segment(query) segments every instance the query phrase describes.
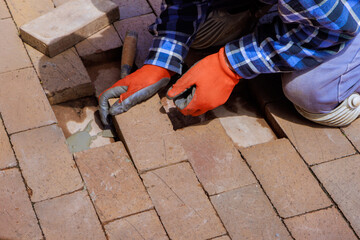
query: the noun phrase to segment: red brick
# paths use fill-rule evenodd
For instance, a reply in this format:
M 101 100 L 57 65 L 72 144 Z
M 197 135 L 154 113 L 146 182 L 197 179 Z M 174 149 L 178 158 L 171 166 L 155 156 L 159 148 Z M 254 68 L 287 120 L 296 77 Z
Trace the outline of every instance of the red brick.
M 156 17 L 153 13 L 141 16 L 127 19 L 115 22 L 114 25 L 119 34 L 122 39 L 124 39 L 127 31 L 136 31 L 138 34 L 137 55 L 135 61 L 137 67 L 143 66 L 145 59 L 149 53 L 149 49 L 151 45 L 153 37 L 148 30 L 148 26 L 155 22 Z
M 360 148 L 360 118 L 356 119 L 356 120 L 346 127 L 342 128 L 343 131 L 348 138 L 356 148 L 359 152 Z
M 71 155 L 65 142 L 65 138 L 59 127 L 54 125 L 43 127 L 12 135 L 11 140 L 14 146 L 14 149 L 19 161 L 20 167 L 31 193 L 31 200 L 35 202 L 61 195 L 78 189 L 82 187 L 82 181 Z
M 118 142 L 101 147 L 92 149 L 81 152 L 75 154 L 75 158 L 88 190 L 102 222 L 105 222 L 149 209 L 153 207 L 150 199 L 122 143 Z
M 0 0 L 0 19 L 10 18 L 11 16 L 9 11 L 4 0 Z
M 17 163 L 12 149 L 10 144 L 8 136 L 6 132 L 2 121 L 0 117 L 0 150 L 1 148 L 0 155 L 0 169 L 5 168 L 13 167 L 17 165 Z
M 355 149 L 341 132 L 338 128 L 325 127 L 309 121 L 298 114 L 293 106 L 287 102 L 277 102 L 266 105 L 267 117 L 279 134 L 283 136 L 287 136 L 300 154 L 309 165 L 311 165 L 323 162 L 350 155 L 355 153 Z
M 328 208 L 330 209 L 321 210 L 285 220 L 285 223 L 289 229 L 295 239 L 300 240 L 332 240 L 347 239 L 345 240 L 357 239 L 355 235 L 349 227 L 346 222 L 338 211 L 334 208 Z
M 258 184 L 254 184 L 238 189 L 234 190 L 211 197 L 211 200 L 230 235 L 232 239 L 291 239 L 285 227 L 278 216 L 276 214 L 267 198 Z
M 0 171 L 0 211 L 0 239 L 42 239 L 42 234 L 37 222 L 37 220 L 30 201 L 27 194 L 22 178 L 18 169 L 9 169 L 11 170 Z
M 86 191 L 82 191 L 37 203 L 35 205 L 35 210 L 39 218 L 40 223 L 46 239 L 106 239 L 104 232 L 103 232 L 100 224 Z
M 161 10 L 161 6 L 162 0 L 149 0 L 149 2 L 151 6 L 154 10 L 155 14 L 158 16 L 160 16 Z
M 275 141 L 251 147 L 242 151 L 244 157 L 257 177 L 275 207 L 281 216 L 285 218 L 326 207 L 331 205 L 330 201 L 308 169 L 306 165 L 286 138 Z
M 12 19 L 8 19 L 0 20 L 0 28 L 3 33 L 0 39 L 0 73 L 14 70 L 31 66 L 31 63 L 28 57 L 21 41 L 19 37 L 15 26 Z
M 26 69 L 18 70 L 11 72 L 0 74 L 0 110 L 4 123 L 9 134 L 46 125 L 52 124 L 56 122 L 56 118 L 44 93 L 35 72 L 31 67 Z
M 172 128 L 170 121 L 165 113 L 161 112 L 162 107 L 158 95 L 156 95 L 144 102 L 131 108 L 128 112 L 115 116 L 116 123 L 119 133 L 125 141 L 131 156 L 138 170 L 141 172 L 182 161 L 187 159 L 185 152 Z
M 256 180 L 236 149 L 218 120 L 213 120 L 206 124 L 197 125 L 176 131 L 179 137 L 185 150 L 189 160 L 195 171 L 197 176 L 207 192 L 211 195 L 254 183 L 256 183 Z
M 147 14 L 152 12 L 152 10 L 146 0 L 111 0 L 119 6 L 120 15 L 120 19 L 124 19 L 138 16 Z
M 146 212 L 141 213 L 124 218 L 110 223 L 105 226 L 105 229 L 110 240 L 117 239 L 125 239 L 140 240 L 149 239 L 164 240 L 168 239 L 168 238 L 155 211 L 151 210 Z
M 155 170 L 142 175 L 143 180 L 163 224 L 171 239 L 206 239 L 225 234 L 225 230 L 223 227 L 212 206 L 196 178 L 194 173 L 188 163 L 182 163 Z
M 318 178 L 328 192 L 349 221 L 356 232 L 360 236 L 360 209 L 358 205 L 360 197 L 360 156 L 358 155 L 353 156 L 322 164 L 315 166 L 312 168 Z

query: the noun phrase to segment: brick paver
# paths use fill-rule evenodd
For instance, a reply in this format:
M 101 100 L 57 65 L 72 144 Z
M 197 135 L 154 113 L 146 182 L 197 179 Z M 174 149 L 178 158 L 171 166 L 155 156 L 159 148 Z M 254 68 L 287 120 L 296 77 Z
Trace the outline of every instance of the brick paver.
M 225 236 L 223 236 L 211 239 L 212 240 L 231 240 L 227 235 Z
M 249 169 L 232 142 L 226 134 L 219 120 L 214 120 L 204 124 L 189 127 L 176 131 L 179 137 L 185 150 L 191 164 L 192 165 L 197 176 L 207 192 L 211 195 L 257 182 Z
M 163 224 L 171 239 L 206 239 L 225 234 L 225 230 L 215 212 L 212 206 L 197 180 L 193 171 L 188 163 L 182 163 L 155 170 L 142 175 L 143 180 Z
M 43 200 L 76 190 L 82 187 L 82 182 L 81 178 L 66 144 L 64 136 L 60 128 L 54 125 L 43 127 L 12 135 L 11 140 L 24 177 L 28 185 L 32 202 L 35 202 Z
M 258 184 L 254 184 L 249 186 L 248 186 L 210 197 L 212 202 L 230 235 L 233 240 L 238 239 L 291 239 L 285 227 L 278 216 L 276 214 L 267 198 Z
M 16 159 L 8 138 L 8 136 L 6 132 L 1 118 L 0 119 L 0 165 L 0 169 L 6 168 L 13 167 L 17 165 Z
M 287 139 L 281 139 L 275 141 L 251 147 L 242 151 L 244 157 L 251 167 L 272 202 L 279 213 L 281 217 L 289 217 L 303 213 L 330 206 L 331 202 L 321 188 L 303 161 Z
M 149 197 L 122 143 L 117 142 L 112 144 L 97 148 L 91 149 L 81 152 L 75 154 L 75 158 L 88 190 L 102 222 L 105 222 L 149 209 L 153 206 Z
M 0 235 L 0 239 L 42 239 L 42 234 L 37 222 L 37 220 L 20 174 L 19 169 L 8 169 L 10 170 L 0 171 Z
M 9 134 L 55 123 L 56 119 L 49 103 L 47 100 L 34 70 L 30 68 L 19 70 L 11 72 L 0 74 L 0 111 L 6 128 Z
M 111 0 L 119 6 L 120 14 L 120 19 L 124 19 L 133 17 L 147 14 L 152 12 L 152 10 L 146 0 Z
M 90 200 L 85 190 L 74 193 L 38 203 L 35 204 L 35 210 L 39 218 L 40 223 L 46 239 L 57 239 L 61 240 L 70 239 L 68 240 L 77 239 L 92 239 L 97 240 L 106 239 L 104 232 L 103 232 L 100 224 Z
M 162 225 L 155 211 L 151 210 L 146 212 L 141 213 L 124 218 L 110 223 L 105 226 L 105 229 L 110 240 L 121 239 L 128 240 L 126 239 L 137 240 L 165 240 L 169 239 L 166 234 Z
M 149 0 L 149 2 L 154 11 L 157 16 L 160 16 L 161 10 L 161 6 L 162 0 Z
M 11 16 L 9 11 L 4 0 L 0 0 L 0 19 L 10 18 Z
M 312 168 L 319 179 L 346 217 L 350 222 L 357 234 L 360 235 L 360 210 L 359 206 L 360 192 L 360 156 L 358 155 L 353 156 L 322 164 L 315 166 Z
M 349 227 L 346 222 L 341 215 L 334 207 L 327 209 L 318 211 L 310 213 L 285 220 L 285 223 L 289 229 L 295 239 L 300 240 L 341 240 L 339 239 L 353 240 L 357 239 L 355 235 Z
M 360 118 L 356 119 L 356 120 L 346 127 L 342 128 L 342 129 L 345 134 L 354 145 L 359 152 L 360 150 Z

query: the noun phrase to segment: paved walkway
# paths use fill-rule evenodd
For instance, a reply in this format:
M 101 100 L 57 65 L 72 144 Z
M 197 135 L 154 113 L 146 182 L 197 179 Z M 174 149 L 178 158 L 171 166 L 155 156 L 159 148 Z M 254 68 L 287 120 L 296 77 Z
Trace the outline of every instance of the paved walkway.
M 359 239 L 360 231 L 360 118 L 347 128 L 330 128 L 318 126 L 300 117 L 282 94 L 279 76 L 264 76 L 240 83 L 226 104 L 200 117 L 195 118 L 180 116 L 171 102 L 159 94 L 114 119 L 121 141 L 73 154 L 69 152 L 62 129 L 52 110 L 52 105 L 90 95 L 95 95 L 118 78 L 118 68 L 108 63 L 94 66 L 93 62 L 108 60 L 119 63 L 116 57 L 127 29 L 139 31 L 139 52 L 136 61 L 139 67 L 145 56 L 151 36 L 146 32 L 146 26 L 151 23 L 159 12 L 159 0 L 114 1 L 120 5 L 121 19 L 68 51 L 50 59 L 23 43 L 18 36 L 18 27 L 66 1 L 58 0 L 0 0 L 0 239 L 214 239 L 218 240 L 237 239 L 325 239 L 343 240 Z M 95 91 L 88 91 L 95 84 Z

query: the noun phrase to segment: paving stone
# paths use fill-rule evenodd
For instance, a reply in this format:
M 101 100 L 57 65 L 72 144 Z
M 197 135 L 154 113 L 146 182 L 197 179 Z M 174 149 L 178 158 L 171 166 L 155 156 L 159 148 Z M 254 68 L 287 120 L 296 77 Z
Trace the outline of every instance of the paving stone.
M 327 209 L 314 212 L 292 218 L 283 220 L 287 226 L 295 239 L 300 240 L 333 240 L 344 239 L 348 240 L 357 239 L 355 235 L 349 227 L 346 222 L 341 215 L 334 207 Z
M 227 235 L 225 236 L 218 237 L 216 238 L 211 239 L 213 240 L 231 240 Z
M 276 214 L 267 198 L 258 184 L 254 184 L 238 189 L 234 190 L 211 197 L 211 200 L 214 206 L 228 231 L 231 238 L 234 239 L 291 239 L 285 227 L 282 223 L 280 219 Z
M 10 18 L 11 16 L 9 11 L 4 0 L 0 0 L 0 19 Z
M 4 33 L 0 39 L 0 56 L 1 54 L 0 63 L 0 73 L 14 70 L 31 66 L 31 63 L 27 55 L 20 38 L 18 36 L 17 31 L 12 19 L 7 19 L 0 20 L 0 28 Z
M 0 155 L 0 169 L 6 168 L 13 167 L 17 165 L 16 159 L 14 155 L 13 151 L 10 144 L 8 136 L 6 132 L 2 121 L 0 117 L 0 150 L 1 148 Z
M 105 222 L 149 209 L 153 207 L 152 203 L 127 153 L 125 148 L 121 142 L 117 142 L 112 144 L 97 148 L 91 149 L 81 152 L 75 154 L 75 159 L 79 168 L 96 209 L 102 222 Z
M 124 140 L 132 158 L 138 170 L 141 172 L 182 161 L 187 159 L 185 152 L 172 128 L 170 121 L 165 113 L 162 113 L 162 107 L 158 95 L 156 95 L 146 101 L 133 107 L 125 113 L 115 116 L 115 124 L 119 133 Z
M 11 140 L 14 146 L 14 150 L 18 159 L 24 177 L 31 193 L 31 200 L 34 202 L 40 201 L 74 191 L 82 187 L 82 181 L 78 171 L 66 144 L 64 136 L 59 127 L 54 125 L 43 127 L 12 135 Z
M 55 104 L 88 96 L 93 95 L 94 90 L 89 76 L 82 62 L 74 48 L 69 49 L 62 53 L 52 58 L 50 58 L 28 45 L 25 45 L 33 62 L 35 68 L 41 80 L 42 85 L 50 103 L 51 104 Z
M 355 153 L 355 149 L 338 128 L 326 127 L 309 121 L 298 114 L 293 106 L 288 102 L 277 102 L 266 105 L 266 113 L 269 120 L 277 133 L 281 136 L 286 136 L 292 143 L 307 163 L 307 164 L 311 165 L 347 156 Z
M 199 125 L 192 126 L 176 131 L 181 141 L 190 162 L 197 176 L 207 192 L 211 195 L 254 183 L 256 183 L 256 180 L 249 169 L 232 142 L 226 134 L 219 120 L 213 120 L 208 123 Z
M 160 16 L 161 10 L 161 6 L 162 0 L 149 0 L 149 2 L 154 11 L 157 16 Z
M 114 25 L 119 34 L 122 40 L 124 39 L 127 31 L 137 31 L 138 35 L 137 53 L 135 61 L 136 66 L 139 67 L 143 66 L 145 60 L 149 52 L 149 49 L 152 43 L 153 36 L 148 32 L 148 26 L 155 22 L 156 17 L 153 13 L 141 16 L 127 19 L 115 22 Z
M 117 5 L 108 0 L 74 0 L 65 3 L 38 18 L 31 21 L 20 27 L 20 35 L 22 40 L 48 56 L 53 57 L 67 49 L 110 24 L 119 18 L 119 13 Z
M 282 139 L 255 146 L 242 150 L 242 154 L 259 180 L 274 206 L 278 211 L 280 216 L 285 218 L 330 206 L 331 202 L 321 188 L 303 161 L 287 139 Z
M 123 239 L 125 240 L 129 239 L 136 240 L 149 240 L 153 239 L 160 240 L 164 240 L 168 239 L 168 238 L 155 211 L 151 210 L 146 212 L 141 213 L 124 218 L 110 223 L 105 226 L 105 229 L 110 240 L 119 240 Z
M 328 192 L 349 221 L 354 229 L 359 236 L 360 234 L 360 208 L 358 207 L 359 203 L 360 195 L 360 156 L 358 155 L 353 156 L 322 164 L 315 166 L 312 168 L 318 178 Z
M 348 138 L 356 148 L 359 152 L 360 148 L 360 118 L 358 118 L 349 125 L 345 127 L 342 128 L 343 131 Z
M 10 170 L 0 171 L 0 211 L 0 239 L 42 239 L 42 234 L 37 222 L 37 220 L 30 201 L 27 194 L 21 175 L 18 169 L 8 169 Z
M 204 192 L 189 164 L 187 162 L 178 164 L 155 170 L 142 175 L 143 180 L 162 222 L 171 239 L 206 239 L 218 236 L 226 233 L 210 202 Z
M 103 232 L 100 224 L 86 191 L 82 191 L 37 203 L 35 205 L 35 210 L 39 218 L 40 223 L 46 239 L 100 239 L 106 239 L 104 232 Z
M 146 0 L 112 0 L 112 2 L 113 2 L 119 6 L 120 15 L 120 19 L 124 19 L 138 16 L 147 14 L 152 12 L 152 10 Z
M 9 134 L 51 124 L 56 123 L 56 118 L 44 93 L 35 72 L 31 67 L 26 69 L 18 70 L 11 72 L 0 74 L 0 111 L 6 128 Z

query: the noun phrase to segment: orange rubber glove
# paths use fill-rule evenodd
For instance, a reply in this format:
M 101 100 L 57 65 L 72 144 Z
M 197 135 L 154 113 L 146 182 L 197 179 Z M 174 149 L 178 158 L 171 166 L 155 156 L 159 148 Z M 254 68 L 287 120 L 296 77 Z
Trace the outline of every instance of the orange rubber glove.
M 229 97 L 233 89 L 241 77 L 232 71 L 228 66 L 226 62 L 226 56 L 223 48 L 221 48 L 219 52 L 206 57 L 197 63 L 184 74 L 173 86 L 167 93 L 167 97 L 170 99 L 174 99 L 175 104 L 182 114 L 196 116 L 200 115 L 225 103 Z
M 151 97 L 163 87 L 169 83 L 171 77 L 174 73 L 167 70 L 161 67 L 156 66 L 152 65 L 145 65 L 133 73 L 118 81 L 111 87 L 103 92 L 99 97 L 99 108 L 101 120 L 104 125 L 108 125 L 108 117 L 109 113 L 112 115 L 116 115 L 127 111 L 133 106 Z M 114 104 L 109 108 L 108 101 L 111 98 L 116 98 L 119 97 L 119 101 Z

